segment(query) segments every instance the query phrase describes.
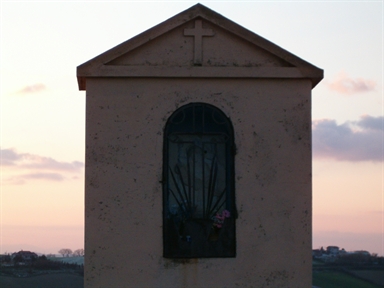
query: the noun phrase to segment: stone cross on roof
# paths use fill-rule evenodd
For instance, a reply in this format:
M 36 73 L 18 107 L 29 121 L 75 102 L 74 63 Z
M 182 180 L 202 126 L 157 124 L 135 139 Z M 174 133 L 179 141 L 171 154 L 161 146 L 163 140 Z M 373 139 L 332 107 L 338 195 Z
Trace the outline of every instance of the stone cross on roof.
M 195 20 L 195 28 L 191 29 L 184 29 L 184 36 L 193 36 L 194 38 L 194 64 L 197 65 L 202 65 L 202 38 L 205 36 L 214 36 L 214 33 L 212 29 L 203 29 L 202 26 L 202 20 Z

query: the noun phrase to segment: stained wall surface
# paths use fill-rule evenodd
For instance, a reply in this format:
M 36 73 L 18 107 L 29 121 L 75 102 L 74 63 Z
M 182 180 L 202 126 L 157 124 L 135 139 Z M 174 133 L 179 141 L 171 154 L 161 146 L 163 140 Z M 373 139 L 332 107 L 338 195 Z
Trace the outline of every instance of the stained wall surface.
M 301 287 L 311 287 L 311 94 L 312 85 L 309 79 L 271 79 L 135 78 L 87 78 L 85 220 L 85 287 Z M 210 103 L 220 109 L 230 118 L 234 129 L 236 150 L 235 161 L 235 188 L 238 217 L 236 221 L 237 254 L 235 258 L 207 258 L 183 260 L 165 259 L 162 255 L 162 187 L 163 133 L 167 118 L 180 106 L 194 102 Z

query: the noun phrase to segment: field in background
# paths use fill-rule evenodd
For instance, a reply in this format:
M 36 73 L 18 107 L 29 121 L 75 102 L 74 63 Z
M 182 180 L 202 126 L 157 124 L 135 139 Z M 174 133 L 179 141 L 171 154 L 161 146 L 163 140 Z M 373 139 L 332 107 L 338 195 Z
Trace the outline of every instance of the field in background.
M 313 282 L 312 280 L 313 285 L 318 287 L 325 288 L 379 288 L 384 286 L 372 284 L 366 281 L 357 278 L 342 272 L 332 271 L 313 271 Z M 382 271 L 371 271 L 376 273 L 371 275 L 373 277 L 380 277 L 378 276 L 384 272 Z
M 313 283 L 314 287 L 325 288 L 375 288 L 384 287 L 384 270 L 371 269 L 359 270 L 349 270 L 339 267 L 331 267 L 320 262 L 313 262 Z M 64 268 L 60 271 L 55 270 L 39 271 L 36 272 L 44 274 L 35 274 L 34 276 L 20 277 L 16 276 L 27 276 L 28 267 L 21 267 L 17 269 L 18 273 L 14 273 L 13 276 L 6 274 L 5 268 L 14 269 L 9 267 L 2 267 L 1 271 L 0 280 L 0 288 L 22 288 L 26 287 L 31 288 L 84 288 L 83 277 L 74 273 L 74 271 L 70 272 Z M 75 264 L 83 265 L 84 261 L 84 257 L 55 257 L 50 259 L 53 261 L 68 263 L 62 265 Z M 368 279 L 367 281 L 360 278 Z M 376 283 L 376 285 L 370 282 Z
M 70 264 L 84 265 L 84 257 L 80 256 L 75 256 L 73 257 L 50 257 L 47 259 L 54 261 L 59 261 Z
M 83 288 L 84 286 L 83 282 L 84 278 L 81 276 L 72 274 L 64 273 L 56 273 L 54 274 L 50 274 L 40 275 L 22 278 L 19 278 L 7 276 L 0 276 L 0 287 L 9 288 L 62 288 Z
M 354 270 L 349 272 L 353 273 L 356 276 L 360 278 L 366 279 L 372 282 L 381 286 L 382 287 L 384 287 L 384 271 L 382 270 L 376 271 L 378 270 Z
M 22 278 L 19 278 L 7 276 L 0 276 L 0 287 L 15 288 L 58 288 L 83 288 L 84 286 L 82 276 L 66 273 L 56 273 L 50 274 L 40 275 Z M 382 286 L 372 284 L 341 272 L 320 271 L 320 272 L 313 272 L 313 285 L 318 287 L 325 288 L 378 288 Z M 376 272 L 382 273 L 382 271 L 373 271 Z M 378 277 L 379 274 L 375 275 L 374 277 Z

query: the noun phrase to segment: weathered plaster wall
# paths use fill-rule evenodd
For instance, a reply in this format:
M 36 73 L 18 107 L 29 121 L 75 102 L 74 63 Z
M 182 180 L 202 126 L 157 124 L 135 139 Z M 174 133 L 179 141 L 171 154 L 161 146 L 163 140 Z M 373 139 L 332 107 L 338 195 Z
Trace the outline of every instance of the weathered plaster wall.
M 303 287 L 311 287 L 311 100 L 310 96 L 311 84 L 309 80 L 201 79 L 96 79 L 87 79 L 86 176 L 85 287 Z M 236 223 L 237 258 L 174 260 L 162 258 L 162 157 L 163 131 L 167 118 L 179 107 L 190 102 L 205 102 L 219 107 L 231 120 L 234 127 L 237 152 L 235 158 L 236 202 L 239 216 Z

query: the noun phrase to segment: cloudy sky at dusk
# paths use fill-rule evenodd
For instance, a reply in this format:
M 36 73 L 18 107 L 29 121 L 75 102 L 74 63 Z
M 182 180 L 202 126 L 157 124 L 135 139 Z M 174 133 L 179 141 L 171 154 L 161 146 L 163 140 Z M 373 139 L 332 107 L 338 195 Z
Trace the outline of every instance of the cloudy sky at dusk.
M 128 1 L 112 2 L 80 1 L 62 2 L 56 1 L 32 2 L 1 1 L 0 78 L 1 93 L 0 104 L 1 191 L 0 206 L 1 233 L 0 252 L 13 252 L 20 249 L 44 253 L 56 253 L 61 248 L 67 247 L 73 249 L 83 248 L 84 222 L 85 91 L 78 91 L 76 75 L 77 66 L 195 4 L 190 1 Z M 313 159 L 313 248 L 335 244 L 348 250 L 366 250 L 384 256 L 384 150 L 383 41 L 384 5 L 382 1 L 351 2 L 313 1 L 290 2 L 286 1 L 200 1 L 206 6 L 318 67 L 325 70 L 325 79 L 314 88 L 312 97 Z

